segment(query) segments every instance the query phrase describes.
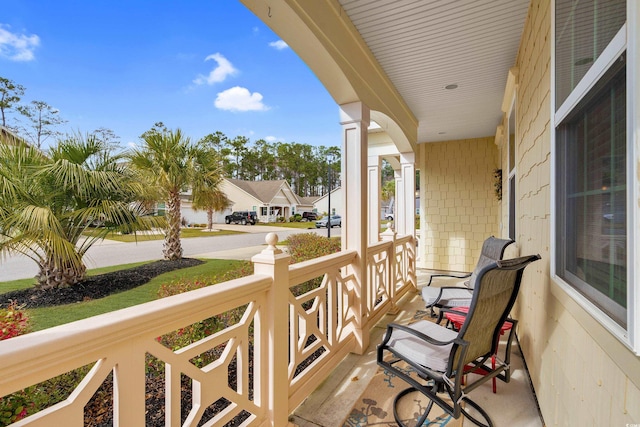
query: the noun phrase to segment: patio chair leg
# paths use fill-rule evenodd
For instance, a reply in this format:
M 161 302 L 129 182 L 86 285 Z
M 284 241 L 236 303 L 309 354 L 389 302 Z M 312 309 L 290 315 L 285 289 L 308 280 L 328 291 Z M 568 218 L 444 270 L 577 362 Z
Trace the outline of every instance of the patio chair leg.
M 400 417 L 397 410 L 397 406 L 400 399 L 406 395 L 415 391 L 419 391 L 414 387 L 410 387 L 400 392 L 394 399 L 393 410 L 394 418 L 399 427 L 407 427 L 403 422 Z M 428 415 L 434 403 L 431 399 L 429 403 L 424 411 L 422 415 L 419 419 L 415 424 L 415 426 L 422 426 Z
M 476 410 L 483 417 L 486 422 L 486 424 L 477 419 L 469 414 L 463 407 L 461 410 L 462 414 L 474 424 L 480 427 L 494 427 L 493 423 L 488 414 L 476 403 L 467 397 L 464 397 L 463 400 L 464 402 Z
M 497 384 L 496 377 L 495 377 L 493 378 L 492 379 L 493 393 L 496 394 L 497 390 Z M 492 362 L 492 369 L 495 370 L 496 366 L 496 361 L 495 354 L 491 356 Z
M 431 306 L 429 307 L 430 311 L 430 317 L 432 318 L 436 318 L 437 316 L 437 314 L 436 314 L 434 309 L 433 306 Z

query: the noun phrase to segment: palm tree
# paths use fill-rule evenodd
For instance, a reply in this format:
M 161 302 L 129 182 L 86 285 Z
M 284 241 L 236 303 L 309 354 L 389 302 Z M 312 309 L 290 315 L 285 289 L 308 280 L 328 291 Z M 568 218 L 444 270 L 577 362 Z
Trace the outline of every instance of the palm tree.
M 161 200 L 165 200 L 167 222 L 163 252 L 164 258 L 168 260 L 176 260 L 181 258 L 183 254 L 180 237 L 181 224 L 180 197 L 180 192 L 192 187 L 195 198 L 202 191 L 210 191 L 217 186 L 220 176 L 214 149 L 192 144 L 190 138 L 184 136 L 179 128 L 173 131 L 157 127 L 141 135 L 145 144 L 142 148 L 132 151 L 129 156 L 131 163 L 144 177 L 150 188 L 157 190 Z
M 59 142 L 51 149 L 48 157 L 36 148 L 25 145 L 12 145 L 0 139 L 0 254 L 22 254 L 34 260 L 39 265 L 38 286 L 44 289 L 70 286 L 82 280 L 86 271 L 82 258 L 89 248 L 112 231 L 136 232 L 158 224 L 157 219 L 146 217 L 141 198 L 143 187 L 124 163 L 91 136 L 84 137 L 76 135 Z M 105 226 L 93 229 L 92 224 L 96 220 L 103 222 Z
M 394 179 L 387 181 L 382 185 L 381 194 L 381 198 L 391 204 L 391 200 L 395 197 L 395 184 L 396 184 Z
M 199 155 L 195 166 L 200 169 L 200 179 L 193 183 L 192 192 L 192 206 L 195 211 L 203 210 L 207 212 L 207 229 L 212 231 L 213 225 L 213 213 L 217 211 L 223 211 L 233 204 L 227 197 L 225 193 L 220 190 L 219 186 L 222 179 L 223 172 L 222 160 L 218 152 L 207 139 L 203 139 L 198 142 Z
M 207 229 L 212 231 L 213 225 L 213 213 L 223 211 L 231 206 L 232 202 L 227 197 L 220 189 L 216 188 L 206 192 L 198 193 L 194 193 L 192 206 L 195 211 L 204 210 L 207 212 Z

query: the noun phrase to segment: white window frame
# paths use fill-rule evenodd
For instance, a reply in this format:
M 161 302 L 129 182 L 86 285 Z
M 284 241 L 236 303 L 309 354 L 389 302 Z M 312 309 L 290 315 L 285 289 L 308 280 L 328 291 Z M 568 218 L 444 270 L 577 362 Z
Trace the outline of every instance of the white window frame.
M 640 355 L 640 268 L 636 267 L 637 254 L 640 254 L 640 224 L 637 205 L 640 198 L 640 184 L 638 178 L 638 165 L 640 161 L 640 120 L 634 112 L 640 111 L 640 84 L 638 84 L 638 74 L 640 70 L 640 33 L 637 28 L 640 23 L 640 3 L 635 0 L 627 0 L 627 21 L 560 107 L 555 109 L 556 80 L 555 71 L 555 0 L 552 3 L 551 18 L 552 39 L 551 44 L 551 87 L 550 106 L 552 124 L 551 129 L 551 220 L 550 271 L 552 280 L 568 295 L 607 330 L 637 355 Z M 589 92 L 614 62 L 626 50 L 627 57 L 626 73 L 627 97 L 627 235 L 628 242 L 627 265 L 627 329 L 622 327 L 568 283 L 558 276 L 556 267 L 557 239 L 556 223 L 558 216 L 556 210 L 556 127 L 577 105 L 585 94 Z

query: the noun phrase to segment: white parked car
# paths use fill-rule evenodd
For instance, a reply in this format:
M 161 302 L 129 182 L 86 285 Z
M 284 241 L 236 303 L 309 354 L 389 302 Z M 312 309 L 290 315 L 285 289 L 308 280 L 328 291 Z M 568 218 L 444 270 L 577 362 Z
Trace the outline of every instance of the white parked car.
M 336 227 L 341 227 L 341 216 L 337 215 L 332 215 L 334 216 L 331 216 L 330 224 L 331 228 Z M 318 228 L 323 228 L 328 227 L 327 224 L 328 217 L 325 217 L 315 222 L 315 227 Z

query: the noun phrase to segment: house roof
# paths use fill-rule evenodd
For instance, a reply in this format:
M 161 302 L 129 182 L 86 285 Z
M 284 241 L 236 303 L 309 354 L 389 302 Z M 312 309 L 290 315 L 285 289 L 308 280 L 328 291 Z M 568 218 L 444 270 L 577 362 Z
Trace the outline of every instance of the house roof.
M 319 202 L 319 201 L 324 199 L 327 198 L 327 194 L 324 194 L 324 195 L 317 197 L 314 201 L 314 203 Z M 338 191 L 342 190 L 341 189 L 341 187 L 337 187 L 333 189 L 332 188 L 331 193 L 332 195 Z
M 8 128 L 0 125 L 0 136 L 2 136 L 1 142 L 9 143 L 13 145 L 22 144 L 28 146 L 29 145 L 24 139 L 17 135 L 12 131 Z
M 284 180 L 249 181 L 234 179 L 227 179 L 227 181 L 249 194 L 258 200 L 266 204 L 270 203 L 274 199 L 278 192 L 282 190 L 284 186 L 290 192 L 292 196 L 296 198 L 296 202 L 300 202 L 299 198 L 291 189 L 287 181 Z
M 318 200 L 323 196 L 310 196 L 308 197 L 299 197 L 301 206 L 302 205 L 306 205 L 311 206 Z

